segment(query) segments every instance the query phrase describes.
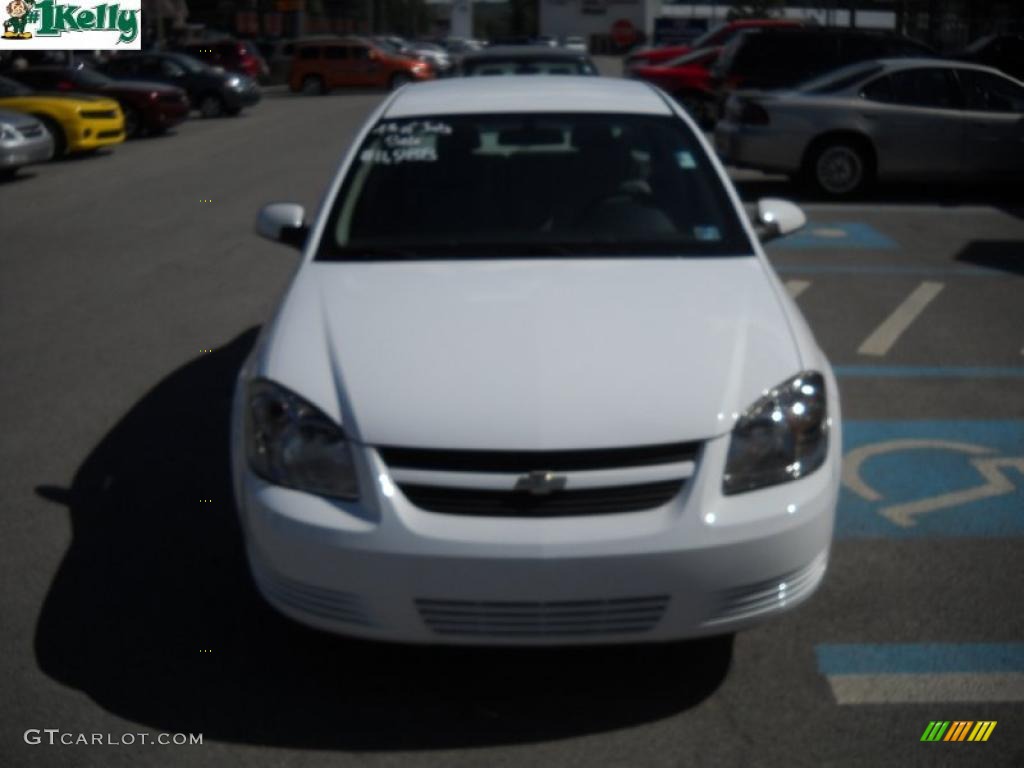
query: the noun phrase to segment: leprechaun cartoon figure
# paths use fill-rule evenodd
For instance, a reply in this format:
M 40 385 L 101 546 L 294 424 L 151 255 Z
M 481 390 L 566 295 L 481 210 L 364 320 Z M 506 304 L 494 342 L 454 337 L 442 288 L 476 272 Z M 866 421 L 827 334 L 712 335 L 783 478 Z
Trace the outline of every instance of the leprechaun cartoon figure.
M 34 0 L 11 0 L 5 8 L 10 17 L 3 23 L 3 39 L 28 39 L 32 37 L 31 33 L 25 31 L 26 24 L 29 20 L 29 14 L 34 4 Z

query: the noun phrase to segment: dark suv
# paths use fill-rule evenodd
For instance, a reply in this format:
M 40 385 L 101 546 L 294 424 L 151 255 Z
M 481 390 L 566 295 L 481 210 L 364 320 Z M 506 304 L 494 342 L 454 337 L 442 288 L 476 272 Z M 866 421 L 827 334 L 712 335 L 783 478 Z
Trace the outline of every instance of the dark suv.
M 936 55 L 934 50 L 922 43 L 898 34 L 855 29 L 805 28 L 766 29 L 743 32 L 726 45 L 711 71 L 711 86 L 715 90 L 717 103 L 721 109 L 731 91 L 739 88 L 770 90 L 790 87 L 840 67 L 870 59 L 909 57 L 927 57 Z
M 217 117 L 223 115 L 237 115 L 244 107 L 254 105 L 260 101 L 261 95 L 258 84 L 248 77 L 213 68 L 190 56 L 178 53 L 147 52 L 139 54 L 125 54 L 113 58 L 103 66 L 103 72 L 116 79 L 152 81 L 177 86 L 186 91 L 193 106 L 199 110 L 203 117 Z

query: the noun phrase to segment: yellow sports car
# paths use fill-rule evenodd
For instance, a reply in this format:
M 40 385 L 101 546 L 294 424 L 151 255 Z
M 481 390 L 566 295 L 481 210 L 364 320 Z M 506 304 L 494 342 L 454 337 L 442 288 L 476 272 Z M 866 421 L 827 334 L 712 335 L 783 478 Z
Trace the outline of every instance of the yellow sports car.
M 55 158 L 67 153 L 87 151 L 122 142 L 125 138 L 123 114 L 118 103 L 112 99 L 78 93 L 72 94 L 37 92 L 7 78 L 0 77 L 0 109 L 7 109 L 32 115 L 45 124 L 53 137 Z

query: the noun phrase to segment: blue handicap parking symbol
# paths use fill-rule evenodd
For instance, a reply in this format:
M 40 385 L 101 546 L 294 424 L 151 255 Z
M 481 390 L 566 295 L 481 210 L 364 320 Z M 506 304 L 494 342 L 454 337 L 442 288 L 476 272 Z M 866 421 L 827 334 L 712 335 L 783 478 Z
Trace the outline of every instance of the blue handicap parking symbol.
M 868 224 L 849 222 L 834 222 L 832 223 L 808 223 L 804 228 L 793 234 L 777 240 L 771 244 L 776 248 L 807 249 L 811 248 L 862 249 L 890 249 L 898 247 L 896 242 Z
M 836 525 L 836 537 L 992 536 L 1024 535 L 1024 421 L 852 421 L 844 423 L 843 482 Z

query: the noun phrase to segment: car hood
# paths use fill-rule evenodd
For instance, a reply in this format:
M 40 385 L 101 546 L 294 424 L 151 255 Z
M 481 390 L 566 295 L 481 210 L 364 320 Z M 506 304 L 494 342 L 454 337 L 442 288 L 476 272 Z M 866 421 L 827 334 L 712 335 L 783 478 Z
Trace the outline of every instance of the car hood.
M 115 81 L 105 87 L 105 91 L 112 92 L 121 92 L 146 93 L 155 91 L 162 94 L 179 93 L 182 89 L 168 84 L 152 81 Z
M 736 415 L 772 386 L 800 371 L 800 357 L 781 301 L 766 267 L 756 257 L 446 262 L 314 263 L 300 272 L 268 336 L 255 373 L 276 380 L 305 397 L 343 424 L 352 439 L 370 444 L 473 449 L 543 450 L 641 445 L 701 439 L 728 432 Z

